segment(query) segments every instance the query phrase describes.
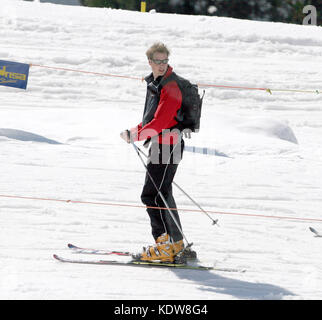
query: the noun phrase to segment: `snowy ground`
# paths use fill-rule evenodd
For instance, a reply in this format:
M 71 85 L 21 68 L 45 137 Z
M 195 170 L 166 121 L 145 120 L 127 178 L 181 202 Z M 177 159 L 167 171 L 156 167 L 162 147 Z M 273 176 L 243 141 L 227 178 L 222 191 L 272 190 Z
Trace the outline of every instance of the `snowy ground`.
M 200 259 L 205 263 L 222 267 L 247 268 L 247 273 L 206 272 L 61 264 L 52 258 L 53 253 L 71 256 L 65 245 L 69 242 L 88 247 L 137 250 L 152 241 L 148 219 L 144 209 L 4 198 L 0 198 L 0 299 L 311 299 L 322 299 L 321 240 L 309 233 L 308 226 L 322 229 L 322 223 L 235 215 L 212 214 L 213 218 L 219 218 L 220 227 L 212 226 L 210 220 L 199 212 L 181 212 L 181 219 L 187 238 L 194 243 Z M 308 90 L 321 90 L 322 28 L 211 17 L 158 14 L 35 3 L 13 0 L 1 0 L 0 21 L 0 59 L 28 63 L 142 77 L 150 71 L 144 53 L 156 39 L 165 42 L 172 50 L 169 62 L 180 75 L 200 83 Z M 146 87 L 139 81 L 97 76 L 32 67 L 27 91 L 0 87 L 0 194 L 32 197 L 140 204 L 140 193 L 144 178 L 144 170 L 133 149 L 120 140 L 119 132 L 140 122 Z M 175 180 L 207 210 L 264 215 L 321 219 L 322 197 L 322 96 L 316 94 L 275 92 L 271 95 L 262 91 L 212 89 L 207 89 L 203 108 L 202 129 L 187 145 L 212 148 L 227 154 L 230 158 L 186 152 Z M 194 208 L 185 196 L 175 190 L 178 207 Z M 21 141 L 31 133 L 62 143 L 52 144 L 29 135 L 31 141 Z M 12 128 L 21 135 L 12 136 Z

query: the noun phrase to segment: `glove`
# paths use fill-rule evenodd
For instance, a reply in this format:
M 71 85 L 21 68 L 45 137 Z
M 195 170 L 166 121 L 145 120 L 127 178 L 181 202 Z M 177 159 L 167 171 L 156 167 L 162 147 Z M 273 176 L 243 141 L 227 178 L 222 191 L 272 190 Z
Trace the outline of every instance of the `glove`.
M 131 135 L 129 130 L 125 130 L 121 132 L 120 135 L 121 138 L 128 143 L 132 142 L 131 141 Z

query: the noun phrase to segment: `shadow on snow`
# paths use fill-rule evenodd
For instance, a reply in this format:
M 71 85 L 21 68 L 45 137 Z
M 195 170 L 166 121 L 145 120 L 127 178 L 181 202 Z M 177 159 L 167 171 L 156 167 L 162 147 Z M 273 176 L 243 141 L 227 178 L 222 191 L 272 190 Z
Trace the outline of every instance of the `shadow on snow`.
M 172 270 L 179 277 L 177 278 L 193 281 L 200 285 L 200 291 L 207 291 L 211 294 L 220 294 L 230 296 L 239 299 L 275 300 L 280 300 L 287 296 L 295 296 L 295 294 L 281 287 L 272 284 L 256 282 L 257 283 L 234 279 L 217 274 L 214 274 L 215 270 L 211 271 L 180 270 Z
M 61 143 L 54 140 L 52 140 L 36 134 L 20 130 L 10 129 L 4 128 L 0 128 L 0 136 L 4 136 L 10 139 L 13 139 L 21 141 L 29 141 L 46 143 L 51 144 L 61 144 Z

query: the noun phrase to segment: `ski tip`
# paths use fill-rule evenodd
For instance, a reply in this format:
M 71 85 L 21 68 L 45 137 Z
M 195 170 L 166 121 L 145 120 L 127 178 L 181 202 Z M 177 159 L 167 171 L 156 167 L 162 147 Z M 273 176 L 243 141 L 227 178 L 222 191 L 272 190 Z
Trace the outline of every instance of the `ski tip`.
M 67 247 L 68 245 L 68 248 L 74 249 L 78 248 L 76 246 L 70 243 L 68 243 Z
M 58 255 L 54 254 L 53 253 L 53 258 L 57 260 L 59 260 L 59 259 Z

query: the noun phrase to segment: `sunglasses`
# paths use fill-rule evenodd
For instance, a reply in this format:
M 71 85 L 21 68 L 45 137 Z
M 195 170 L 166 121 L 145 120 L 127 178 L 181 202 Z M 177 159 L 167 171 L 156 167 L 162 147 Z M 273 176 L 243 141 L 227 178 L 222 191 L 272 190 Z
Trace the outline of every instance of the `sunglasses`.
M 163 64 L 168 64 L 169 60 L 170 59 L 166 59 L 162 60 L 151 59 L 154 63 L 158 65 Z

